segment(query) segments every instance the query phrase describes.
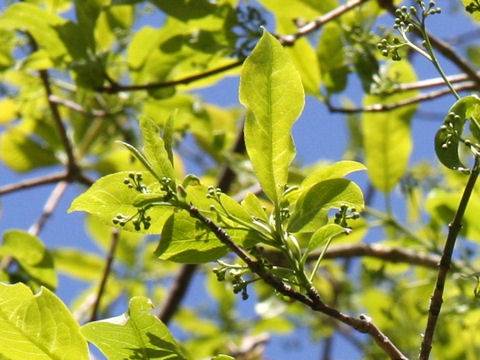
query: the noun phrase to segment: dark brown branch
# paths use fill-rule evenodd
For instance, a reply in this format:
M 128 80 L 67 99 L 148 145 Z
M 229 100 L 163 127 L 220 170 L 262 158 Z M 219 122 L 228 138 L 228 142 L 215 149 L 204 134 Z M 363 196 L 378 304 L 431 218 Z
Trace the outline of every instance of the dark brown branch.
M 433 100 L 440 97 L 451 94 L 451 90 L 448 88 L 444 88 L 439 90 L 431 92 L 421 94 L 417 96 L 394 103 L 388 104 L 376 104 L 368 106 L 357 108 L 342 108 L 336 107 L 332 105 L 328 102 L 325 102 L 330 112 L 344 113 L 348 113 L 381 112 L 385 112 L 393 110 L 402 107 L 422 102 Z M 455 90 L 459 92 L 469 90 L 475 89 L 477 87 L 475 83 L 471 82 L 466 82 L 461 84 L 454 86 Z
M 214 69 L 180 79 L 176 80 L 156 82 L 147 84 L 133 85 L 123 85 L 119 84 L 108 76 L 106 73 L 105 76 L 110 85 L 96 88 L 95 90 L 99 92 L 114 93 L 130 91 L 149 90 L 188 84 L 195 81 L 221 73 L 242 65 L 245 59 L 241 58 L 231 63 Z M 326 23 L 335 19 L 343 14 L 367 1 L 368 0 L 355 0 L 343 5 L 323 15 L 303 26 L 294 34 L 282 35 L 276 36 L 282 44 L 286 46 L 290 46 L 294 44 L 297 39 L 319 29 L 321 27 Z
M 67 180 L 67 174 L 65 170 L 61 172 L 47 175 L 31 179 L 25 180 L 12 184 L 5 185 L 0 188 L 0 195 L 2 195 L 17 191 L 34 187 L 47 184 L 55 183 L 61 181 Z
M 96 88 L 95 90 L 99 92 L 114 93 L 132 91 L 147 90 L 156 89 L 175 86 L 178 85 L 185 85 L 195 81 L 215 75 L 229 70 L 239 66 L 243 63 L 244 59 L 239 59 L 229 64 L 213 69 L 197 74 L 176 80 L 168 81 L 156 82 L 147 84 L 137 85 L 125 85 L 117 84 L 116 82 L 110 81 L 110 85 Z
M 408 360 L 395 346 L 388 338 L 372 321 L 369 317 L 362 315 L 358 318 L 351 317 L 324 303 L 315 289 L 311 288 L 306 295 L 296 291 L 291 287 L 280 280 L 270 272 L 266 270 L 262 264 L 254 259 L 231 239 L 228 233 L 209 218 L 205 216 L 194 206 L 190 206 L 189 210 L 190 216 L 198 220 L 211 231 L 217 238 L 240 258 L 249 268 L 252 272 L 256 274 L 266 283 L 282 294 L 300 302 L 311 308 L 312 310 L 320 312 L 333 318 L 353 328 L 362 333 L 369 334 L 391 359 L 400 360 Z
M 100 304 L 101 299 L 105 291 L 108 278 L 111 271 L 112 265 L 114 259 L 116 248 L 118 244 L 119 238 L 119 229 L 113 229 L 112 234 L 110 246 L 109 250 L 107 255 L 105 268 L 99 285 L 98 291 L 93 302 L 91 314 L 88 321 L 90 322 L 96 320 Z
M 435 287 L 430 302 L 427 324 L 420 350 L 419 360 L 428 360 L 431 351 L 434 333 L 443 301 L 443 294 L 447 275 L 450 268 L 454 248 L 457 237 L 462 227 L 462 220 L 465 212 L 472 192 L 480 171 L 479 165 L 480 161 L 477 156 L 475 163 L 468 180 L 458 207 L 453 220 L 449 225 L 449 230 L 440 263 Z
M 83 107 L 79 104 L 67 99 L 63 99 L 55 95 L 50 95 L 49 97 L 49 101 L 54 103 L 60 105 L 64 106 L 72 110 L 85 115 L 89 116 L 100 117 L 104 117 L 110 114 L 107 111 L 99 109 L 94 109 L 88 110 Z
M 68 187 L 68 183 L 65 181 L 59 181 L 56 186 L 50 195 L 44 207 L 41 215 L 37 221 L 30 227 L 28 232 L 33 235 L 38 236 L 38 235 L 42 229 L 46 222 L 50 217 L 56 208 L 61 198 Z

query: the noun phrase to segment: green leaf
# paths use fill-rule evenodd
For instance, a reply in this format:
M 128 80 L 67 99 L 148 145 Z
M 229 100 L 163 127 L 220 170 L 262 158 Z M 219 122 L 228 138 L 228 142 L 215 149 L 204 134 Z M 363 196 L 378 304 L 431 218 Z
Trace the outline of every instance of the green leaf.
M 64 42 L 61 40 L 59 32 L 55 29 L 68 21 L 55 14 L 47 11 L 35 5 L 24 2 L 20 2 L 12 5 L 7 8 L 0 19 L 0 28 L 27 31 L 31 34 L 40 47 L 46 50 L 52 60 L 56 61 L 60 60 L 66 55 L 67 51 Z
M 185 211 L 175 213 L 167 220 L 163 229 L 159 245 L 155 251 L 155 255 L 164 260 L 168 260 L 183 263 L 203 263 L 216 260 L 226 255 L 228 251 L 227 247 L 208 229 L 198 221 L 189 216 Z
M 262 220 L 266 223 L 268 223 L 268 217 L 260 201 L 257 196 L 256 196 L 252 193 L 248 192 L 243 200 L 241 204 L 251 215 L 258 218 Z
M 109 360 L 140 359 L 158 359 L 173 360 L 188 359 L 165 325 L 157 318 L 152 313 L 153 305 L 149 299 L 142 297 L 133 297 L 130 301 L 128 311 L 122 315 L 104 320 L 88 323 L 81 328 L 81 331 L 86 338 L 100 349 Z
M 456 170 L 466 170 L 465 166 L 460 159 L 459 155 L 460 139 L 458 138 L 462 136 L 466 120 L 470 118 L 470 129 L 475 138 L 476 143 L 480 142 L 480 106 L 480 98 L 474 94 L 460 99 L 451 107 L 440 130 L 436 133 L 435 140 L 435 149 L 437 156 L 442 164 L 451 169 Z
M 89 189 L 74 200 L 69 208 L 68 212 L 77 211 L 85 211 L 100 218 L 107 225 L 114 226 L 113 220 L 117 215 L 121 214 L 128 217 L 134 217 L 138 212 L 138 207 L 134 205 L 138 200 L 138 196 L 143 195 L 133 188 L 130 188 L 123 183 L 131 172 L 120 172 L 100 178 Z M 161 233 L 164 223 L 173 211 L 172 207 L 162 206 L 154 206 L 147 210 L 146 215 L 152 217 L 151 226 L 147 229 L 141 228 L 140 232 L 145 233 Z M 148 192 L 155 194 L 161 195 L 161 186 L 156 180 L 150 172 L 145 171 L 136 173 L 141 175 Z M 136 231 L 132 221 L 128 221 L 122 229 L 129 231 Z
M 58 248 L 52 251 L 52 254 L 55 261 L 55 265 L 58 270 L 59 271 L 69 276 L 88 281 L 98 281 L 105 267 L 105 259 L 98 255 L 86 252 L 86 251 L 73 248 L 61 247 L 63 248 Z
M 10 285 L 0 283 L 0 334 L 2 341 L 0 341 L 0 353 L 7 354 L 9 359 L 16 360 L 34 359 L 38 360 L 63 359 L 67 357 L 72 359 L 85 360 L 89 359 L 86 339 L 82 336 L 78 325 L 67 308 L 58 297 L 49 290 L 43 287 L 35 296 L 28 287 L 21 283 Z
M 20 128 L 13 127 L 2 133 L 0 140 L 0 156 L 4 163 L 13 170 L 20 172 L 25 172 L 37 168 L 57 164 L 58 162 L 52 149 L 35 141 L 30 135 Z
M 346 160 L 337 162 L 326 167 L 322 167 L 315 171 L 314 171 L 304 179 L 300 186 L 302 189 L 306 189 L 320 182 L 328 179 L 341 178 L 353 172 L 367 170 L 367 168 L 362 164 L 358 162 Z
M 151 119 L 144 117 L 140 121 L 140 125 L 144 146 L 144 153 L 146 158 L 151 165 L 155 176 L 160 181 L 161 177 L 166 177 L 175 181 L 175 174 L 171 160 L 171 148 L 169 152 L 164 142 L 160 137 L 159 128 Z
M 272 35 L 264 30 L 264 34 L 244 64 L 240 81 L 240 101 L 247 108 L 248 113 L 245 125 L 245 141 L 248 154 L 253 164 L 256 174 L 265 193 L 276 205 L 279 201 L 284 187 L 287 182 L 289 164 L 295 156 L 294 144 L 291 136 L 291 127 L 303 109 L 304 101 L 304 94 L 300 76 L 293 63 L 280 44 Z
M 345 47 L 343 39 L 343 32 L 340 25 L 335 22 L 328 22 L 323 28 L 321 36 L 319 40 L 317 53 L 321 76 L 323 83 L 329 92 L 335 93 L 340 92 L 346 87 L 347 81 L 347 76 L 349 72 L 345 51 Z
M 363 196 L 360 187 L 348 179 L 329 179 L 312 186 L 302 193 L 297 202 L 288 224 L 288 231 L 293 232 L 313 232 L 326 223 L 326 219 L 327 211 L 332 208 L 340 208 L 343 204 L 358 211 L 364 208 Z
M 54 291 L 57 286 L 57 278 L 52 257 L 50 253 L 39 238 L 21 230 L 9 230 L 4 233 L 3 238 L 3 243 L 0 249 L 0 254 L 13 257 L 17 262 L 20 267 L 28 276 L 27 281 L 34 291 L 39 289 L 41 285 L 45 286 Z
M 364 136 L 364 144 L 368 174 L 373 185 L 380 191 L 387 193 L 393 189 L 404 174 L 407 167 L 412 147 L 412 142 L 410 132 L 410 121 L 417 108 L 414 104 L 398 108 L 388 112 L 378 112 L 364 113 L 362 117 L 362 128 Z M 417 80 L 413 69 L 409 63 L 405 61 L 392 62 L 387 71 L 388 77 L 399 82 L 413 82 Z M 364 105 L 383 104 L 394 104 L 400 101 L 410 98 L 415 95 L 417 91 L 408 91 L 385 96 L 365 95 Z
M 307 254 L 318 248 L 320 246 L 328 243 L 329 244 L 332 238 L 345 233 L 345 229 L 341 226 L 336 224 L 328 224 L 323 226 L 314 233 L 311 238 L 308 245 Z
M 312 20 L 316 17 L 338 6 L 338 0 L 321 0 L 323 1 L 301 0 L 294 1 L 288 0 L 259 0 L 263 5 L 278 16 L 287 17 L 291 19 L 298 18 Z

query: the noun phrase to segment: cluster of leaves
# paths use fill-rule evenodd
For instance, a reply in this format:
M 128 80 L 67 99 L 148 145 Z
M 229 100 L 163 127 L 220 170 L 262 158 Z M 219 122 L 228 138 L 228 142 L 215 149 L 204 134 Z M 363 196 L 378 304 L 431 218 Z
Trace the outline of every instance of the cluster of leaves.
M 85 224 L 90 237 L 106 253 L 105 258 L 74 246 L 74 232 L 60 248 L 47 247 L 38 236 L 51 203 L 31 230 L 5 230 L 0 248 L 0 358 L 10 359 L 89 358 L 88 344 L 93 344 L 109 359 L 143 358 L 214 359 L 262 355 L 263 333 L 295 333 L 296 327 L 308 327 L 313 341 L 329 339 L 336 333 L 347 335 L 365 359 L 406 358 L 419 352 L 419 334 L 425 331 L 433 282 L 438 281 L 436 267 L 445 239 L 457 236 L 443 225 L 463 216 L 461 256 L 453 260 L 453 275 L 443 295 L 445 316 L 440 317 L 432 353 L 439 358 L 476 360 L 479 285 L 477 249 L 480 233 L 477 218 L 480 193 L 474 186 L 480 146 L 479 98 L 473 94 L 460 99 L 439 65 L 426 26 L 427 17 L 441 13 L 433 2 L 396 9 L 394 27 L 401 35 L 375 34 L 373 25 L 388 7 L 388 1 L 355 1 L 343 6 L 337 0 L 319 1 L 260 0 L 254 7 L 235 0 L 118 1 L 114 0 L 34 0 L 8 3 L 0 17 L 0 78 L 2 82 L 0 106 L 0 158 L 5 166 L 24 175 L 36 170 L 60 171 L 12 186 L 0 187 L 0 194 L 57 181 L 52 197 L 55 203 L 68 182 L 89 186 L 72 201 L 69 211 L 87 212 Z M 347 122 L 350 139 L 342 161 L 300 166 L 291 132 L 304 107 L 305 93 L 334 111 L 335 95 L 347 93 L 355 75 L 364 91 L 361 116 L 348 115 Z M 413 50 L 432 62 L 457 98 L 435 136 L 435 152 L 444 168 L 425 164 L 409 165 L 413 145 L 411 123 L 419 106 L 409 101 L 420 95 L 419 87 L 400 88 L 418 80 L 409 60 Z M 184 337 L 179 343 L 167 327 L 170 319 L 159 309 L 156 317 L 152 303 L 179 308 L 182 296 L 171 299 L 166 287 L 176 272 L 187 287 L 186 269 L 199 270 L 214 306 L 200 309 L 187 304 L 173 312 Z M 229 76 L 240 75 L 239 100 L 243 108 L 226 108 L 204 102 L 194 91 Z M 89 284 L 68 309 L 55 293 L 59 272 Z M 345 176 L 368 170 L 368 193 L 381 192 L 388 203 L 385 210 L 371 208 L 370 196 L 364 197 L 360 186 Z M 244 299 L 255 293 L 257 318 L 249 319 L 235 310 L 237 293 Z M 392 211 L 391 200 L 400 186 L 407 211 L 406 221 Z M 343 325 L 371 334 L 371 340 L 358 341 Z M 379 225 L 384 229 L 372 246 L 366 232 Z M 476 20 L 478 1 L 464 1 L 467 12 Z M 184 168 L 195 162 L 201 169 L 198 175 L 186 174 Z M 276 25 L 275 35 L 263 29 L 273 17 Z M 111 317 L 117 306 L 127 307 L 125 296 L 129 306 L 123 315 Z M 353 272 L 349 270 L 351 256 L 361 256 Z M 423 40 L 421 47 L 412 38 L 416 32 Z M 344 112 L 354 113 L 347 101 Z M 369 316 L 348 316 L 364 311 Z M 327 316 L 310 316 L 316 310 Z M 471 192 L 465 201 L 465 186 Z M 150 16 L 156 23 L 145 25 Z

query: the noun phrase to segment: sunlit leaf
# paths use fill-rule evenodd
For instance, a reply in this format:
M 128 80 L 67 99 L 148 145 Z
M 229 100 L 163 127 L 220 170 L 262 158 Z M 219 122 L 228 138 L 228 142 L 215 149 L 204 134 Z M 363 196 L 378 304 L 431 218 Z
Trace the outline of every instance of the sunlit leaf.
M 57 279 L 52 256 L 45 246 L 39 238 L 21 230 L 9 230 L 4 233 L 2 246 L 0 248 L 0 254 L 13 257 L 20 267 L 25 273 L 24 275 L 20 273 L 20 276 L 28 276 L 24 281 L 35 290 L 39 289 L 41 285 L 45 286 L 54 291 L 57 286 Z
M 122 315 L 104 320 L 88 323 L 81 328 L 81 331 L 86 338 L 100 349 L 109 360 L 138 359 L 150 359 L 179 360 L 188 358 L 171 334 L 166 326 L 156 317 L 152 313 L 153 305 L 147 298 L 141 297 L 135 297 L 130 300 L 128 311 Z
M 40 360 L 61 359 L 71 358 L 81 360 L 89 359 L 86 340 L 80 333 L 80 329 L 67 308 L 58 297 L 46 288 L 42 288 L 35 296 L 28 287 L 23 284 L 8 285 L 0 283 L 0 333 L 2 340 L 0 344 L 0 353 L 8 354 L 8 359 L 15 360 L 36 359 Z
M 375 188 L 385 193 L 389 192 L 393 189 L 404 174 L 407 167 L 412 147 L 412 142 L 410 132 L 410 121 L 416 110 L 415 105 L 401 107 L 388 112 L 380 112 L 364 113 L 362 117 L 362 126 L 364 137 L 364 144 L 368 174 Z M 387 75 L 399 82 L 414 82 L 416 78 L 414 71 L 410 64 L 405 61 L 392 62 L 387 71 Z M 416 95 L 416 91 L 408 91 L 385 96 L 365 95 L 364 105 L 383 104 L 393 104 Z
M 332 208 L 340 208 L 343 204 L 358 211 L 362 209 L 364 205 L 362 192 L 358 185 L 347 179 L 329 179 L 312 186 L 302 193 L 297 202 L 294 210 L 289 220 L 288 230 L 292 232 L 312 232 L 316 230 L 326 223 L 326 215 L 328 210 Z
M 470 119 L 470 129 L 477 143 L 480 141 L 480 99 L 475 95 L 471 95 L 460 99 L 451 107 L 446 117 L 442 126 L 435 136 L 435 150 L 438 158 L 442 164 L 451 169 L 456 170 L 466 170 L 466 167 L 461 160 L 459 156 L 460 139 L 463 135 L 464 125 L 467 120 Z
M 329 243 L 332 238 L 338 235 L 345 233 L 345 229 L 343 227 L 336 224 L 327 224 L 316 231 L 312 236 L 308 245 L 308 253 L 314 250 L 320 246 Z
M 108 175 L 98 180 L 85 192 L 76 198 L 72 203 L 68 211 L 85 211 L 100 218 L 107 225 L 114 226 L 113 219 L 120 214 L 124 216 L 133 218 L 121 228 L 128 231 L 136 231 L 133 220 L 138 214 L 139 209 L 135 204 L 141 194 L 134 188 L 130 188 L 124 183 L 125 179 L 129 179 L 130 172 L 120 172 L 114 174 Z M 151 226 L 147 229 L 141 227 L 138 231 L 145 233 L 161 233 L 164 223 L 170 215 L 173 209 L 167 206 L 154 206 L 147 210 L 146 215 L 152 217 Z M 148 171 L 134 173 L 142 175 L 143 183 L 153 194 L 162 194 L 161 186 Z
M 96 281 L 100 278 L 105 266 L 105 259 L 99 255 L 93 254 L 80 249 L 65 247 L 61 247 L 52 251 L 52 254 L 55 261 L 55 265 L 58 270 L 59 271 L 69 276 L 83 280 L 92 281 L 90 280 Z
M 288 167 L 295 154 L 294 144 L 290 133 L 293 124 L 303 109 L 304 101 L 304 94 L 301 79 L 292 61 L 280 44 L 272 35 L 265 31 L 261 39 L 251 54 L 244 63 L 240 83 L 240 100 L 249 112 L 245 124 L 245 141 L 248 153 L 260 183 L 264 191 L 274 202 L 278 203 L 288 176 Z

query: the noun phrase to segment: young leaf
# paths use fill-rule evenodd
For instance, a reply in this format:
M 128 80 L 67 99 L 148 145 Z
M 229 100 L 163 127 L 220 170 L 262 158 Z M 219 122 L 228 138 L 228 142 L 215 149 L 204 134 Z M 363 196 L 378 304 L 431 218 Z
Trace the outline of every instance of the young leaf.
M 345 233 L 345 229 L 341 226 L 336 224 L 328 224 L 323 226 L 314 233 L 311 238 L 309 242 L 308 247 L 307 254 L 311 252 L 323 244 L 329 244 L 332 238 L 338 235 Z
M 216 260 L 226 255 L 228 250 L 224 244 L 218 240 L 212 232 L 199 222 L 191 217 L 185 211 L 172 214 L 166 222 L 163 229 L 159 245 L 155 251 L 155 255 L 164 260 L 168 260 L 183 263 L 203 263 Z
M 163 177 L 167 177 L 175 181 L 175 174 L 172 161 L 173 157 L 171 151 L 167 149 L 166 145 L 160 135 L 158 126 L 154 122 L 154 121 L 144 116 L 140 121 L 140 125 L 144 146 L 144 153 L 146 158 L 151 165 L 155 176 L 159 180 Z
M 15 259 L 22 270 L 25 271 L 28 277 L 28 284 L 35 290 L 39 289 L 40 285 L 46 286 L 53 291 L 57 286 L 57 278 L 52 257 L 50 253 L 39 238 L 21 230 L 9 230 L 4 233 L 3 238 L 3 244 L 0 248 L 0 253 L 3 255 L 11 256 Z
M 109 360 L 138 359 L 143 359 L 176 360 L 187 359 L 186 355 L 163 323 L 151 313 L 153 306 L 149 299 L 142 297 L 133 297 L 130 301 L 128 311 L 122 315 L 104 320 L 88 323 L 81 328 L 81 331 L 86 338 L 100 349 Z
M 353 208 L 357 211 L 361 210 L 364 206 L 363 196 L 360 187 L 348 179 L 330 179 L 321 182 L 309 188 L 299 197 L 294 210 L 289 220 L 288 231 L 293 232 L 313 232 L 326 223 L 326 219 L 327 211 L 332 208 L 338 208 L 343 205 Z
M 100 218 L 107 225 L 114 226 L 113 219 L 120 214 L 126 217 L 134 217 L 138 214 L 139 208 L 135 206 L 138 202 L 139 198 L 142 194 L 134 188 L 131 188 L 124 183 L 124 179 L 128 179 L 130 172 L 119 172 L 101 178 L 94 183 L 89 189 L 74 200 L 69 208 L 68 212 L 77 211 L 85 211 Z M 147 210 L 146 214 L 152 218 L 151 226 L 147 229 L 143 228 L 136 230 L 133 221 L 129 221 L 121 228 L 128 231 L 138 231 L 145 233 L 161 233 L 164 223 L 173 211 L 172 207 L 166 206 L 154 206 Z M 145 171 L 134 173 L 141 175 L 147 190 L 151 192 L 143 195 L 162 194 L 159 184 L 150 172 Z
M 240 101 L 247 108 L 248 113 L 245 125 L 245 141 L 248 154 L 252 162 L 259 181 L 264 191 L 273 202 L 278 204 L 284 187 L 287 182 L 289 164 L 295 156 L 294 144 L 291 135 L 291 127 L 301 112 L 304 104 L 304 93 L 300 76 L 293 63 L 280 44 L 272 35 L 265 31 L 263 35 L 251 54 L 244 63 L 240 83 Z
M 71 277 L 86 281 L 98 281 L 99 275 L 105 268 L 104 258 L 99 255 L 86 252 L 78 249 L 65 247 L 61 247 L 52 251 L 52 254 L 55 261 L 55 265 L 59 272 L 61 272 Z
M 340 161 L 333 164 L 315 171 L 311 174 L 306 177 L 300 186 L 302 189 L 306 189 L 322 181 L 329 179 L 337 178 L 341 178 L 353 172 L 359 171 L 368 169 L 364 165 L 358 162 L 354 161 Z
M 412 147 L 412 142 L 410 132 L 410 121 L 416 109 L 416 105 L 411 106 L 405 106 L 388 112 L 364 113 L 362 117 L 362 126 L 364 137 L 364 144 L 368 174 L 373 184 L 378 190 L 387 193 L 393 189 L 404 174 L 407 167 Z M 388 76 L 400 82 L 415 82 L 416 78 L 414 71 L 409 63 L 405 61 L 398 61 L 391 64 L 387 70 Z M 364 105 L 383 104 L 394 104 L 400 101 L 410 98 L 415 95 L 415 92 L 409 91 L 386 96 L 367 95 L 364 100 Z
M 5 354 L 8 359 L 15 360 L 36 359 L 40 360 L 61 359 L 72 359 L 85 360 L 89 359 L 86 339 L 80 334 L 80 328 L 67 308 L 58 297 L 46 288 L 42 288 L 37 294 L 33 295 L 30 289 L 22 283 L 11 285 L 0 283 L 0 338 L 0 354 Z
M 459 137 L 462 136 L 464 125 L 467 119 L 470 118 L 470 129 L 478 143 L 480 140 L 480 127 L 479 129 L 480 114 L 479 110 L 480 100 L 476 95 L 471 95 L 460 99 L 451 107 L 444 121 L 443 125 L 436 134 L 435 139 L 435 149 L 437 156 L 442 164 L 451 169 L 456 170 L 467 170 L 459 157 L 459 148 L 460 142 Z

